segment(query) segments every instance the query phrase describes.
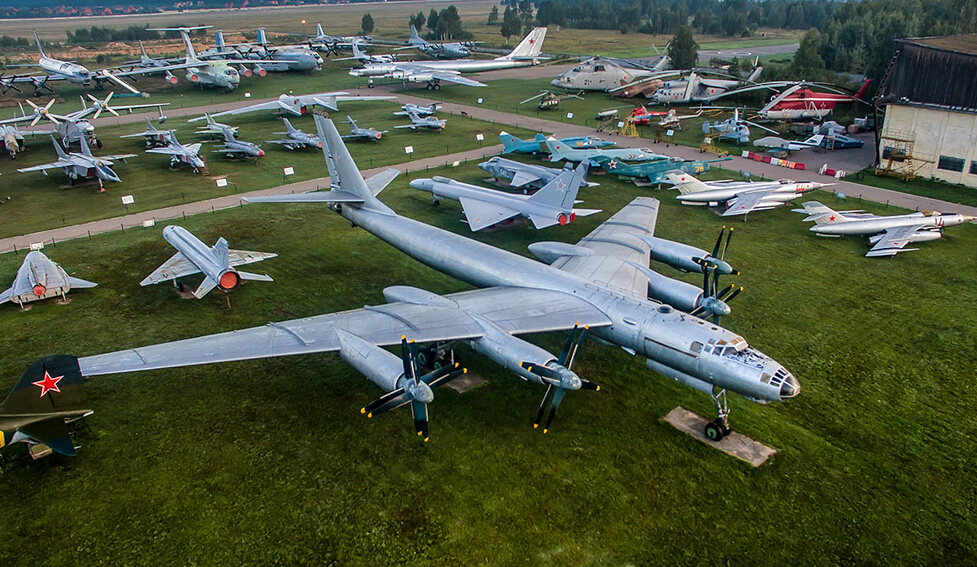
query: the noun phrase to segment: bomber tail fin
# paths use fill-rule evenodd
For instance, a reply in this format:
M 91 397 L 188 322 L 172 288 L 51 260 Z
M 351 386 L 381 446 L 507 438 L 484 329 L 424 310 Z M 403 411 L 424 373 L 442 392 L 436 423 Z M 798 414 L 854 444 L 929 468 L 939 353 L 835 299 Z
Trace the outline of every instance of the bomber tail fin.
M 524 37 L 522 41 L 508 54 L 497 59 L 504 60 L 527 59 L 538 58 L 547 31 L 547 27 L 537 27 Z
M 87 399 L 77 357 L 65 355 L 56 355 L 43 358 L 33 363 L 0 406 L 0 414 L 41 414 L 82 409 Z M 46 440 L 39 440 L 50 445 Z
M 561 174 L 530 197 L 528 201 L 560 208 L 568 213 L 572 210 L 579 188 L 584 184 L 588 167 L 585 159 L 575 170 L 564 170 Z
M 264 27 L 260 27 L 257 31 L 257 39 L 256 43 L 257 43 L 263 46 L 267 46 L 269 42 L 268 42 L 265 29 Z
M 414 25 L 412 23 L 410 27 L 411 31 L 411 34 L 409 42 L 412 45 L 419 43 L 423 43 L 425 41 L 420 38 Z
M 37 35 L 36 30 L 32 30 L 39 53 L 41 57 L 47 57 L 44 51 L 40 41 Z

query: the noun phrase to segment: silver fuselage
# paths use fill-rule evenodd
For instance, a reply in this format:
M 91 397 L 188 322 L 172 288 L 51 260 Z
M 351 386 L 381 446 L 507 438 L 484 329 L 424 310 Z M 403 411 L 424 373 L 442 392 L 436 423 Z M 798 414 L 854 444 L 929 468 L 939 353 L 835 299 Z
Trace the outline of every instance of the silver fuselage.
M 686 203 L 703 203 L 727 201 L 739 195 L 760 190 L 770 190 L 769 200 L 789 201 L 801 193 L 822 187 L 821 183 L 798 183 L 774 184 L 773 183 L 739 183 L 725 187 L 677 195 L 677 200 Z
M 888 229 L 904 226 L 921 226 L 929 230 L 941 230 L 946 227 L 953 226 L 973 221 L 975 217 L 953 213 L 939 213 L 928 216 L 922 212 L 912 213 L 913 214 L 873 218 L 815 225 L 810 230 L 818 234 L 829 235 L 871 235 L 883 232 Z
M 235 288 L 239 280 L 236 271 L 227 264 L 219 262 L 211 248 L 207 246 L 194 235 L 182 227 L 174 225 L 164 227 L 163 234 L 164 239 L 198 268 L 205 276 L 217 283 L 224 291 Z
M 340 213 L 355 225 L 359 226 L 423 264 L 478 287 L 511 286 L 560 291 L 581 298 L 598 308 L 612 320 L 613 325 L 590 330 L 596 337 L 648 358 L 648 366 L 700 390 L 707 391 L 713 386 L 728 389 L 755 400 L 776 401 L 793 397 L 797 392 L 797 383 L 779 363 L 748 346 L 743 338 L 729 331 L 655 301 L 603 288 L 575 275 L 506 251 L 404 217 L 351 206 L 343 206 Z

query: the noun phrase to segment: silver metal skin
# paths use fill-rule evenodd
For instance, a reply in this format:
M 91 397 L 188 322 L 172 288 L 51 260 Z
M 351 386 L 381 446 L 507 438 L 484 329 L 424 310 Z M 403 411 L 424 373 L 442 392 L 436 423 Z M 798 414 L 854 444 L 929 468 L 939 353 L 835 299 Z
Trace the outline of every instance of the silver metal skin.
M 347 116 L 347 121 L 350 126 L 351 134 L 343 137 L 343 139 L 359 139 L 371 141 L 377 143 L 387 131 L 379 131 L 373 128 L 362 128 L 358 127 L 355 121 L 349 116 Z
M 524 163 L 496 156 L 478 165 L 479 168 L 492 175 L 497 179 L 504 179 L 510 182 L 512 188 L 537 189 L 547 184 L 563 173 L 564 169 L 559 169 Z M 585 186 L 590 187 L 598 186 L 598 183 L 585 182 Z
M 433 116 L 423 117 L 417 115 L 410 111 L 407 111 L 407 115 L 411 120 L 411 124 L 394 126 L 395 129 L 403 129 L 408 128 L 414 131 L 421 129 L 427 129 L 436 131 L 440 133 L 446 125 L 446 120 L 440 119 Z
M 81 151 L 68 153 L 63 150 L 56 140 L 52 135 L 51 139 L 59 157 L 57 161 L 50 163 L 17 170 L 22 173 L 40 171 L 47 176 L 47 170 L 59 168 L 67 175 L 72 186 L 79 179 L 97 179 L 101 189 L 103 180 L 121 183 L 121 180 L 112 168 L 114 164 L 112 160 L 122 160 L 138 156 L 134 154 L 111 155 L 98 157 L 93 156 L 84 138 L 81 139 Z
M 23 309 L 23 304 L 29 302 L 57 296 L 66 299 L 66 294 L 70 288 L 90 288 L 98 285 L 82 279 L 69 276 L 60 265 L 52 261 L 40 251 L 30 251 L 18 271 L 12 286 L 0 294 L 0 303 L 8 301 L 19 304 Z
M 441 81 L 471 86 L 486 86 L 482 83 L 461 77 L 459 73 L 475 73 L 485 71 L 514 68 L 539 64 L 539 54 L 548 28 L 535 28 L 507 55 L 489 60 L 426 61 L 409 63 L 392 63 L 368 64 L 361 68 L 349 70 L 349 75 L 357 77 L 387 77 L 408 82 L 427 82 L 429 89 L 438 88 Z
M 315 148 L 322 148 L 321 142 L 317 136 L 304 133 L 302 130 L 294 128 L 287 118 L 282 118 L 287 128 L 287 132 L 274 132 L 277 134 L 287 136 L 283 139 L 266 141 L 268 143 L 279 144 L 287 149 L 292 150 L 300 149 L 308 147 Z
M 761 72 L 763 67 L 756 67 L 749 77 L 745 81 L 734 79 L 706 79 L 693 71 L 688 75 L 679 79 L 665 83 L 649 97 L 655 104 L 678 104 L 687 103 L 699 100 L 715 100 L 728 91 L 741 84 L 754 82 Z
M 434 398 L 433 392 L 428 385 L 422 382 L 415 384 L 413 380 L 405 380 L 404 364 L 402 359 L 386 350 L 370 343 L 355 335 L 337 328 L 340 344 L 339 351 L 341 358 L 375 384 L 387 392 L 403 387 L 413 399 L 423 403 L 431 403 Z
M 544 349 L 510 334 L 484 318 L 475 316 L 475 320 L 481 325 L 484 331 L 483 336 L 469 341 L 470 346 L 477 352 L 489 358 L 504 368 L 514 373 L 523 379 L 544 385 L 550 384 L 538 374 L 522 366 L 523 361 L 535 366 L 544 366 L 559 373 L 560 377 L 559 387 L 570 390 L 579 390 L 581 386 L 580 376 L 556 362 L 558 358 Z
M 223 153 L 229 157 L 243 157 L 257 159 L 265 155 L 263 150 L 261 150 L 259 145 L 252 143 L 236 139 L 234 133 L 229 129 L 225 128 L 221 130 L 224 137 L 224 143 L 222 147 L 213 151 L 216 153 Z
M 432 103 L 429 105 L 423 106 L 407 103 L 401 107 L 401 111 L 392 113 L 396 116 L 407 116 L 412 113 L 422 117 L 429 117 L 434 115 L 438 110 L 442 108 L 442 105 L 438 103 Z
M 606 149 L 602 148 L 582 149 L 575 149 L 557 139 L 550 137 L 545 140 L 545 144 L 550 153 L 550 162 L 557 162 L 563 160 L 577 162 L 590 160 L 596 157 L 605 157 L 627 161 L 665 160 L 669 157 L 656 153 L 649 149 Z
M 900 252 L 916 250 L 905 248 L 906 244 L 936 240 L 942 237 L 943 230 L 947 227 L 975 221 L 975 217 L 956 213 L 942 213 L 935 211 L 921 211 L 903 215 L 879 216 L 856 211 L 848 212 L 837 212 L 816 201 L 803 202 L 803 209 L 794 209 L 809 216 L 804 221 L 814 221 L 815 225 L 809 230 L 820 236 L 837 237 L 844 235 L 855 235 L 870 236 L 869 242 L 873 247 L 865 256 L 872 257 L 894 256 Z
M 445 198 L 461 202 L 470 228 L 476 231 L 516 216 L 523 216 L 531 221 L 538 230 L 549 226 L 570 224 L 577 216 L 587 216 L 601 211 L 592 209 L 575 209 L 574 204 L 579 189 L 585 179 L 586 165 L 582 164 L 576 171 L 566 170 L 532 196 L 514 194 L 460 182 L 442 177 L 414 179 L 410 183 L 411 188 L 431 192 L 435 204 Z
M 186 79 L 197 88 L 221 88 L 228 92 L 232 91 L 237 88 L 240 82 L 240 72 L 226 61 L 222 60 L 203 61 L 197 55 L 187 32 L 197 28 L 158 28 L 150 31 L 177 31 L 181 34 L 186 52 L 185 62 L 182 66 L 186 71 Z
M 674 183 L 674 187 L 681 193 L 675 198 L 684 204 L 705 206 L 711 203 L 726 203 L 727 209 L 722 216 L 745 215 L 756 210 L 767 210 L 786 204 L 804 193 L 832 185 L 818 182 L 797 182 L 787 179 L 769 182 L 701 182 L 692 175 L 668 173 L 668 178 Z
M 147 149 L 147 153 L 154 153 L 170 156 L 170 165 L 171 169 L 176 167 L 180 163 L 185 163 L 191 166 L 195 173 L 200 173 L 208 168 L 205 159 L 199 155 L 202 143 L 195 143 L 184 146 L 177 140 L 174 130 L 170 130 L 167 137 L 169 141 L 167 145 L 163 147 Z
M 349 96 L 349 92 L 339 91 L 327 92 L 295 96 L 287 94 L 280 95 L 277 100 L 260 103 L 213 114 L 208 114 L 188 120 L 189 123 L 227 116 L 267 110 L 279 115 L 303 116 L 309 112 L 314 106 L 319 105 L 331 111 L 338 111 L 338 102 L 389 100 L 395 100 L 397 96 Z
M 179 252 L 165 262 L 155 271 L 140 282 L 141 286 L 153 285 L 162 281 L 176 280 L 181 277 L 199 272 L 205 274 L 205 278 L 193 295 L 199 300 L 215 287 L 219 287 L 223 291 L 228 292 L 236 288 L 242 280 L 274 281 L 268 276 L 253 274 L 237 270 L 235 266 L 259 261 L 276 256 L 277 254 L 229 250 L 227 241 L 221 237 L 213 247 L 208 247 L 190 232 L 180 226 L 170 225 L 163 229 L 163 238 Z
M 663 56 L 653 66 L 645 67 L 632 66 L 626 67 L 613 60 L 601 57 L 594 57 L 582 62 L 571 69 L 559 75 L 550 82 L 552 86 L 574 90 L 615 91 L 639 81 L 660 76 L 670 63 L 670 58 Z

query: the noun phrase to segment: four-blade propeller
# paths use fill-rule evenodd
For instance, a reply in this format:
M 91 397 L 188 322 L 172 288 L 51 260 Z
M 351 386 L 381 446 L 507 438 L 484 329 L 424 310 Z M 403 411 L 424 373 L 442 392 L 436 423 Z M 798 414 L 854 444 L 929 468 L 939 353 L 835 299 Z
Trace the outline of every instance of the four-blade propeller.
M 719 275 L 739 275 L 739 271 L 735 269 L 724 260 L 733 231 L 732 226 L 726 236 L 725 244 L 722 238 L 727 227 L 723 226 L 716 241 L 712 254 L 704 258 L 698 257 L 691 258 L 700 266 L 703 274 L 703 298 L 696 309 L 692 311 L 691 315 L 706 318 L 711 318 L 712 322 L 718 324 L 721 316 L 727 315 L 731 312 L 728 303 L 744 289 L 733 284 L 719 291 Z
M 538 428 L 548 405 L 549 411 L 542 433 L 547 433 L 566 391 L 583 389 L 599 391 L 600 387 L 592 382 L 579 378 L 571 369 L 579 348 L 586 335 L 588 327 L 580 329 L 575 325 L 568 338 L 557 360 L 549 365 L 521 362 L 520 366 L 526 370 L 540 377 L 547 385 L 547 389 L 539 408 L 534 423 L 534 428 Z

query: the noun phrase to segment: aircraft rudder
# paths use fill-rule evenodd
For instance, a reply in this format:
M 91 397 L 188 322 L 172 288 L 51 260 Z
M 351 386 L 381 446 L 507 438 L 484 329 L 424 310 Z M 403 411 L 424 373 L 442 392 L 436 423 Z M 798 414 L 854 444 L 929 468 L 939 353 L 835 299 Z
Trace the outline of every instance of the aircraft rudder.
M 31 414 L 58 411 L 86 403 L 87 397 L 84 388 L 84 381 L 77 358 L 69 355 L 55 355 L 39 359 L 30 365 L 0 407 L 0 413 L 9 413 Z

